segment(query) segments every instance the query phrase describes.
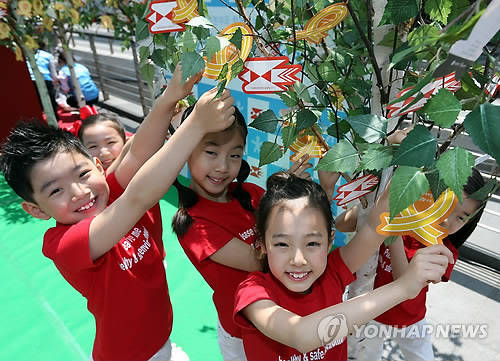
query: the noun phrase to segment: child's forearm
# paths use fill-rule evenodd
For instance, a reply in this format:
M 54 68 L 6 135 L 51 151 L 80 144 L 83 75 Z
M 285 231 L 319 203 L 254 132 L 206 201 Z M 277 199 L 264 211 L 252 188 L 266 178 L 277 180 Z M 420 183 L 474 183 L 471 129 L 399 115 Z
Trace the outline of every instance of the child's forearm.
M 394 280 L 398 279 L 407 269 L 409 263 L 407 259 L 402 238 L 398 236 L 398 239 L 389 246 L 390 254 L 390 258 L 392 271 L 392 275 Z
M 174 113 L 176 104 L 179 99 L 172 99 L 162 95 L 156 102 L 151 111 L 139 127 L 133 139 L 130 149 L 130 153 L 139 163 L 143 163 L 161 148 L 165 141 L 169 126 Z
M 336 340 L 341 340 L 354 330 L 354 325 L 361 325 L 366 323 L 406 299 L 405 288 L 399 286 L 398 280 L 366 294 L 302 317 L 279 306 L 269 300 L 258 301 L 248 306 L 243 311 L 246 317 L 266 336 L 276 341 L 296 349 L 303 353 L 308 352 Z

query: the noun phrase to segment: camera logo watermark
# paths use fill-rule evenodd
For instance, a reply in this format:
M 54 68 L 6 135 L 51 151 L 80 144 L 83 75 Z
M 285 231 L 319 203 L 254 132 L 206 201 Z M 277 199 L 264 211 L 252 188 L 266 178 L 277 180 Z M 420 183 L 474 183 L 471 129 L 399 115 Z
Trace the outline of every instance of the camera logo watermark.
M 375 324 L 371 323 L 367 325 L 353 325 L 353 335 L 358 338 L 366 338 L 370 339 L 377 338 L 423 338 L 431 334 L 435 338 L 449 338 L 455 336 L 459 336 L 463 338 L 476 339 L 484 339 L 488 337 L 488 324 L 414 324 L 407 327 L 401 328 L 394 327 L 378 323 Z
M 336 339 L 342 339 L 347 336 L 348 332 L 347 321 L 345 314 L 333 314 L 335 315 L 330 315 L 323 318 L 318 325 L 318 335 L 320 339 L 323 343 L 325 345 Z

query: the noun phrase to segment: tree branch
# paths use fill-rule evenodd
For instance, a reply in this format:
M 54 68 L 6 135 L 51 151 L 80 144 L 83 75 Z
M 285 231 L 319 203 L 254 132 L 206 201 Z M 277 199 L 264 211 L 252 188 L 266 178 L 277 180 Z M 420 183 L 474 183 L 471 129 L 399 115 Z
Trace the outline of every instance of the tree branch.
M 366 47 L 369 55 L 370 60 L 374 69 L 375 74 L 377 81 L 377 86 L 379 90 L 381 97 L 381 104 L 387 104 L 389 100 L 388 95 L 384 89 L 382 75 L 374 53 L 373 45 L 368 39 L 362 29 L 360 22 L 352 8 L 351 4 L 348 2 L 346 2 L 346 5 L 360 35 L 360 36 Z

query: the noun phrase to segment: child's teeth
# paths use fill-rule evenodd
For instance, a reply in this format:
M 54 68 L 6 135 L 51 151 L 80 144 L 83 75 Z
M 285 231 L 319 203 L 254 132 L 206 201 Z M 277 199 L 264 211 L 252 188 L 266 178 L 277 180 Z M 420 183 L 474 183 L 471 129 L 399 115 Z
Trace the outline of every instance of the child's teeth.
M 92 207 L 95 203 L 95 199 L 93 200 L 86 205 L 81 207 L 79 210 L 80 211 L 87 210 Z
M 290 273 L 291 276 L 297 279 L 300 279 L 306 276 L 307 274 L 307 272 L 303 273 Z

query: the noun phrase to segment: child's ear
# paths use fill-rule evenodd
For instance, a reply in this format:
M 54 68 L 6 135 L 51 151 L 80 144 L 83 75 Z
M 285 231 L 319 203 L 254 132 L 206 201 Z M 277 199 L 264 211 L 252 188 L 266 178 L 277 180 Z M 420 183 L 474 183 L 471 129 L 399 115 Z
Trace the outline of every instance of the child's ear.
M 23 201 L 21 205 L 25 212 L 36 218 L 44 220 L 48 220 L 52 217 L 47 214 L 36 204 L 31 202 Z
M 93 157 L 94 162 L 99 171 L 103 174 L 105 174 L 105 171 L 103 167 L 102 163 L 99 158 L 95 157 Z

